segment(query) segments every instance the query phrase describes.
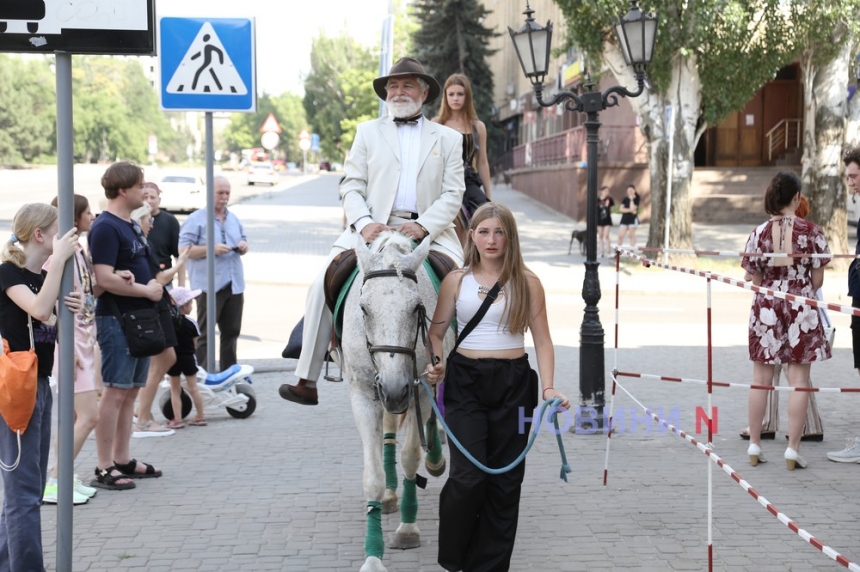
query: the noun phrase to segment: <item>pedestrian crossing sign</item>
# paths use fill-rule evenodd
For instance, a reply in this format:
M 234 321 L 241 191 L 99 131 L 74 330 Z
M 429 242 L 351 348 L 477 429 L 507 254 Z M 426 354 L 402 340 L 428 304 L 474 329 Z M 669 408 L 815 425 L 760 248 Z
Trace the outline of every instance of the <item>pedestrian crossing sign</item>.
M 158 51 L 160 66 L 160 106 L 164 110 L 256 112 L 255 32 L 253 19 L 191 18 L 160 17 L 158 29 Z

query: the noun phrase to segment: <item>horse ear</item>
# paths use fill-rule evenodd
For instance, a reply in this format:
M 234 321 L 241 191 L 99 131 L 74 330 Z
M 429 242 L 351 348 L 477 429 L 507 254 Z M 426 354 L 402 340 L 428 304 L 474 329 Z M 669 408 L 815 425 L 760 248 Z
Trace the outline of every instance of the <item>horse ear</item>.
M 370 260 L 371 254 L 360 233 L 355 233 L 355 245 L 354 249 L 356 253 L 359 267 L 364 271 L 364 269 L 370 266 Z
M 416 271 L 429 254 L 430 248 L 432 240 L 428 234 L 413 252 L 404 259 L 404 266 L 414 271 Z

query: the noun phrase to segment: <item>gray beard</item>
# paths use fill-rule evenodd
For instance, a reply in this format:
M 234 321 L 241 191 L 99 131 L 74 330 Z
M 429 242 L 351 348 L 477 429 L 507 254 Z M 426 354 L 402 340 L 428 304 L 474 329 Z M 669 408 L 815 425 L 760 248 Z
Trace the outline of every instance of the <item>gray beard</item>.
M 421 109 L 421 103 L 413 100 L 409 103 L 401 102 L 395 103 L 391 102 L 387 102 L 388 113 L 391 117 L 400 118 L 409 118 L 419 113 Z

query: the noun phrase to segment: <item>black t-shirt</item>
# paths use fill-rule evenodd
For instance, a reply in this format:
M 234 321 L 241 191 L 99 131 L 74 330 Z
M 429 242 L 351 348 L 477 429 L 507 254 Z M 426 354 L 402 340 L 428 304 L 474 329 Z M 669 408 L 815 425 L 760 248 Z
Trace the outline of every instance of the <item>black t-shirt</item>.
M 0 263 L 0 334 L 9 344 L 10 352 L 25 351 L 31 347 L 29 334 L 27 313 L 14 303 L 8 296 L 6 292 L 8 288 L 22 284 L 28 286 L 34 294 L 38 294 L 43 284 L 46 272 L 35 274 L 24 268 L 20 268 L 12 262 Z M 37 357 L 39 377 L 50 377 L 53 367 L 55 346 L 57 338 L 57 329 L 55 325 L 49 325 L 33 318 L 33 324 L 34 346 Z
M 89 234 L 89 244 L 93 265 L 106 265 L 118 270 L 130 270 L 134 276 L 136 283 L 145 285 L 154 278 L 151 270 L 146 247 L 139 239 L 131 222 L 123 220 L 109 212 L 103 211 L 93 224 Z M 153 302 L 146 297 L 127 297 L 104 292 L 97 300 L 96 315 L 105 316 L 114 314 L 111 306 L 108 302 L 111 297 L 116 301 L 120 313 L 146 308 L 153 308 Z
M 177 339 L 178 343 L 174 351 L 179 354 L 195 355 L 196 349 L 194 341 L 200 334 L 199 329 L 196 322 L 184 315 L 183 315 L 176 329 Z
M 615 204 L 613 198 L 608 196 L 604 199 L 598 198 L 597 206 L 598 210 L 597 224 L 603 226 L 608 226 L 612 224 L 611 217 L 611 209 Z
M 178 241 L 180 226 L 178 221 L 174 215 L 164 210 L 160 210 L 158 215 L 152 216 L 152 227 L 147 238 L 152 249 L 153 255 L 159 266 L 159 270 L 164 270 L 172 267 L 172 261 L 171 257 L 178 258 L 179 254 L 178 249 Z
M 638 223 L 638 208 L 637 213 L 633 213 L 629 212 L 622 213 L 622 218 L 620 224 L 626 225 Z M 631 208 L 631 199 L 628 197 L 623 198 L 621 203 L 622 207 L 627 208 Z M 639 195 L 636 195 L 632 201 L 632 205 L 638 207 L 640 203 Z

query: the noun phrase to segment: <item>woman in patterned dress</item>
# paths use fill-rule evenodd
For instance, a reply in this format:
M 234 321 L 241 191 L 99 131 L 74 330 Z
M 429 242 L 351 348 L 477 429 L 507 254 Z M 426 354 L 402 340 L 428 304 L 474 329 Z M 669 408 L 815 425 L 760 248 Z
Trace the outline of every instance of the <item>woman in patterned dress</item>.
M 817 309 L 799 302 L 791 302 L 756 292 L 750 315 L 749 350 L 753 368 L 753 385 L 772 385 L 775 365 L 786 364 L 789 384 L 793 387 L 808 387 L 810 362 L 827 360 L 831 357 Z M 829 254 L 827 243 L 819 227 L 794 215 L 800 200 L 801 182 L 793 172 L 782 172 L 775 175 L 766 192 L 764 206 L 771 218 L 752 232 L 744 250 L 749 253 L 804 254 Z M 785 257 L 746 257 L 741 264 L 753 284 L 774 290 L 814 299 L 816 290 L 823 284 L 824 267 L 830 258 Z M 808 465 L 798 452 L 807 406 L 808 392 L 790 392 L 788 401 L 789 443 L 784 455 L 789 470 Z M 748 452 L 752 466 L 766 461 L 761 449 L 761 427 L 768 396 L 766 390 L 751 390 L 749 400 L 750 445 Z

